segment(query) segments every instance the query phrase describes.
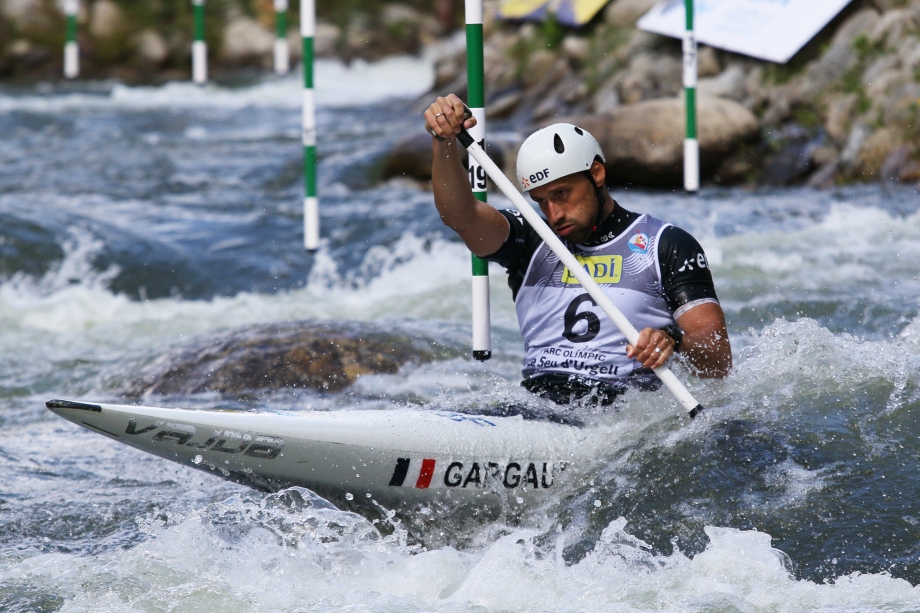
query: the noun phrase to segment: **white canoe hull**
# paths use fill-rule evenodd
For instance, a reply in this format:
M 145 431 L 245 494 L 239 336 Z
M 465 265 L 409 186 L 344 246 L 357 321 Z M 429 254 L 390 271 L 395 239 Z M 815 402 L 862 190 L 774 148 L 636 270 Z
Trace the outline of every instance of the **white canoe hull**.
M 65 419 L 138 449 L 262 489 L 275 490 L 296 485 L 306 487 L 345 508 L 375 501 L 386 507 L 426 506 L 450 509 L 461 505 L 495 509 L 519 509 L 557 495 L 569 476 L 575 477 L 584 432 L 575 427 L 514 417 L 484 417 L 444 411 L 394 410 L 390 411 L 350 410 L 283 414 L 212 410 L 196 410 L 101 404 L 53 400 L 47 403 L 48 408 Z

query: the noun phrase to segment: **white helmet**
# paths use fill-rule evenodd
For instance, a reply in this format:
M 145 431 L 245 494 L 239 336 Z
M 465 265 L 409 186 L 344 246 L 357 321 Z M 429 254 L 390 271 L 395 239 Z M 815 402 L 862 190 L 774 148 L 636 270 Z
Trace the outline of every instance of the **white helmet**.
M 537 131 L 525 140 L 519 151 L 517 159 L 517 176 L 522 190 L 526 192 L 534 188 L 565 176 L 589 170 L 597 157 L 604 163 L 605 158 L 599 144 L 591 134 L 579 127 L 565 123 L 557 123 Z

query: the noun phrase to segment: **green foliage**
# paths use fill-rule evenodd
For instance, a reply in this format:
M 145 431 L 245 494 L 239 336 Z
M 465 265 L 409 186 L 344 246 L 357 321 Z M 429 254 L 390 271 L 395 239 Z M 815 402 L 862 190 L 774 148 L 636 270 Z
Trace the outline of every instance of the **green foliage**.
M 798 52 L 791 60 L 784 64 L 779 64 L 768 62 L 763 68 L 761 78 L 763 85 L 782 85 L 803 73 L 810 62 L 817 56 L 823 55 L 829 46 L 829 43 L 825 43 L 817 50 L 810 53 Z
M 589 58 L 584 68 L 586 83 L 590 91 L 594 91 L 607 79 L 620 68 L 621 62 L 616 59 L 616 51 L 631 39 L 632 31 L 613 25 L 604 24 L 598 27 L 591 38 Z
M 819 57 L 823 56 L 830 46 L 830 40 L 822 40 L 818 37 L 813 39 L 808 43 L 785 64 L 766 63 L 763 69 L 761 78 L 764 85 L 781 85 L 802 74 L 810 63 Z
M 842 89 L 844 93 L 850 93 L 858 95 L 857 112 L 861 114 L 865 113 L 871 106 L 871 102 L 866 93 L 862 80 L 862 76 L 865 66 L 861 63 L 848 70 L 842 80 Z
M 898 113 L 894 121 L 895 126 L 902 132 L 904 142 L 910 144 L 914 149 L 914 154 L 920 157 L 920 100 L 912 100 L 907 106 Z
M 877 41 L 873 42 L 864 34 L 856 37 L 852 44 L 858 59 L 856 65 L 846 72 L 841 80 L 840 87 L 843 92 L 857 94 L 857 105 L 856 110 L 859 116 L 871 110 L 872 102 L 866 92 L 862 81 L 863 75 L 869 63 L 885 53 L 887 49 L 887 35 L 882 37 Z M 879 120 L 875 122 L 880 125 Z
M 887 48 L 887 34 L 882 36 L 880 40 L 873 43 L 869 39 L 867 35 L 863 34 L 854 39 L 853 47 L 856 52 L 860 63 L 865 63 L 874 58 L 884 53 Z
M 801 126 L 807 129 L 815 129 L 823 124 L 822 116 L 818 109 L 811 105 L 804 104 L 795 107 L 792 112 L 793 120 Z
M 526 71 L 529 59 L 534 50 L 535 46 L 532 41 L 528 40 L 523 37 L 518 37 L 509 47 L 507 52 L 509 61 L 511 61 L 515 67 L 515 79 L 520 79 Z
M 553 50 L 559 49 L 566 34 L 566 31 L 556 18 L 555 14 L 550 14 L 541 24 L 539 32 L 542 39 L 544 47 Z

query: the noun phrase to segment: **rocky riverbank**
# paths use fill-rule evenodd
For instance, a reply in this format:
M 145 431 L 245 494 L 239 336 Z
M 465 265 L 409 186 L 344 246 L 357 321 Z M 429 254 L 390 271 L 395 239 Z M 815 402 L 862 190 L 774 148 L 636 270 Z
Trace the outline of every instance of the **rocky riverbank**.
M 920 0 L 854 0 L 785 66 L 702 46 L 699 53 L 698 122 L 703 180 L 711 185 L 812 185 L 818 187 L 861 181 L 920 182 Z M 512 174 L 518 137 L 543 124 L 566 119 L 583 125 L 597 135 L 608 155 L 608 175 L 613 184 L 663 188 L 680 187 L 682 179 L 683 114 L 680 41 L 637 30 L 635 22 L 656 0 L 613 0 L 588 26 L 575 32 L 553 24 L 515 24 L 496 20 L 497 0 L 485 0 L 485 49 L 487 118 L 504 133 L 490 138 L 490 150 Z M 82 0 L 79 24 L 82 72 L 86 78 L 115 78 L 130 82 L 189 78 L 193 10 L 189 0 L 160 0 L 143 4 L 128 0 Z M 321 5 L 315 45 L 318 56 L 376 59 L 392 53 L 416 53 L 444 40 L 462 26 L 462 2 L 446 0 L 434 3 L 355 0 L 339 5 Z M 0 8 L 0 79 L 13 80 L 60 79 L 64 28 L 58 0 L 4 0 Z M 218 77 L 270 69 L 275 17 L 271 0 L 207 0 L 207 32 L 213 74 Z M 430 179 L 430 149 L 426 135 L 419 133 L 398 144 L 386 159 L 384 177 L 407 176 L 423 181 Z M 435 90 L 416 106 L 416 112 L 437 93 L 466 94 L 465 56 L 462 45 L 439 45 Z M 288 36 L 294 61 L 299 58 L 298 3 L 292 0 Z
M 920 0 L 855 0 L 785 66 L 702 46 L 699 53 L 698 120 L 703 180 L 709 184 L 786 185 L 807 184 L 818 187 L 865 181 L 920 182 Z M 639 31 L 634 24 L 657 0 L 613 0 L 598 19 L 581 32 L 565 31 L 551 24 L 514 26 L 486 18 L 486 65 L 487 119 L 507 119 L 523 133 L 554 121 L 573 121 L 593 132 L 608 154 L 608 176 L 612 184 L 670 188 L 682 185 L 682 141 L 684 134 L 680 41 Z M 439 63 L 437 92 L 465 93 L 464 56 L 444 57 Z M 407 139 L 396 151 L 414 151 L 416 168 L 427 168 L 428 150 Z M 507 172 L 513 173 L 515 143 L 501 142 L 497 146 Z M 409 164 L 389 159 L 387 168 L 403 171 Z
M 191 50 L 194 28 L 192 0 L 81 0 L 77 24 L 77 39 L 80 50 L 80 79 L 117 79 L 128 83 L 191 79 Z M 414 8 L 410 3 L 382 3 L 375 0 L 351 0 L 346 3 L 320 3 L 314 45 L 315 55 L 375 60 L 394 54 L 416 53 L 446 34 L 455 17 L 439 17 Z M 62 78 L 65 23 L 61 0 L 1 0 L 0 5 L 0 79 L 9 82 L 31 83 L 41 79 L 55 81 Z M 276 25 L 273 0 L 205 0 L 205 38 L 208 48 L 210 74 L 218 79 L 272 70 Z M 298 0 L 290 0 L 286 29 L 292 61 L 299 61 L 302 53 Z

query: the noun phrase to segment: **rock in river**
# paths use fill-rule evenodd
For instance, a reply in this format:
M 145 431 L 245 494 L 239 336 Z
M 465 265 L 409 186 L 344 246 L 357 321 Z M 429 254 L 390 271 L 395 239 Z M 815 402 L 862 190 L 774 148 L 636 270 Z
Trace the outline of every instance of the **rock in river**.
M 565 120 L 585 128 L 597 138 L 605 154 L 608 183 L 658 187 L 679 185 L 683 177 L 683 142 L 685 133 L 684 102 L 678 97 L 651 100 L 617 107 L 608 113 L 588 115 Z M 738 103 L 727 99 L 706 97 L 698 101 L 698 133 L 702 172 L 708 174 L 743 141 L 753 138 L 758 133 L 758 122 L 753 113 Z
M 162 356 L 145 367 L 123 392 L 130 397 L 208 392 L 216 392 L 234 395 L 260 390 L 288 388 L 309 388 L 322 391 L 340 391 L 365 374 L 395 374 L 403 364 L 427 362 L 435 358 L 434 343 L 366 324 L 331 322 L 288 322 L 253 326 L 197 341 Z

